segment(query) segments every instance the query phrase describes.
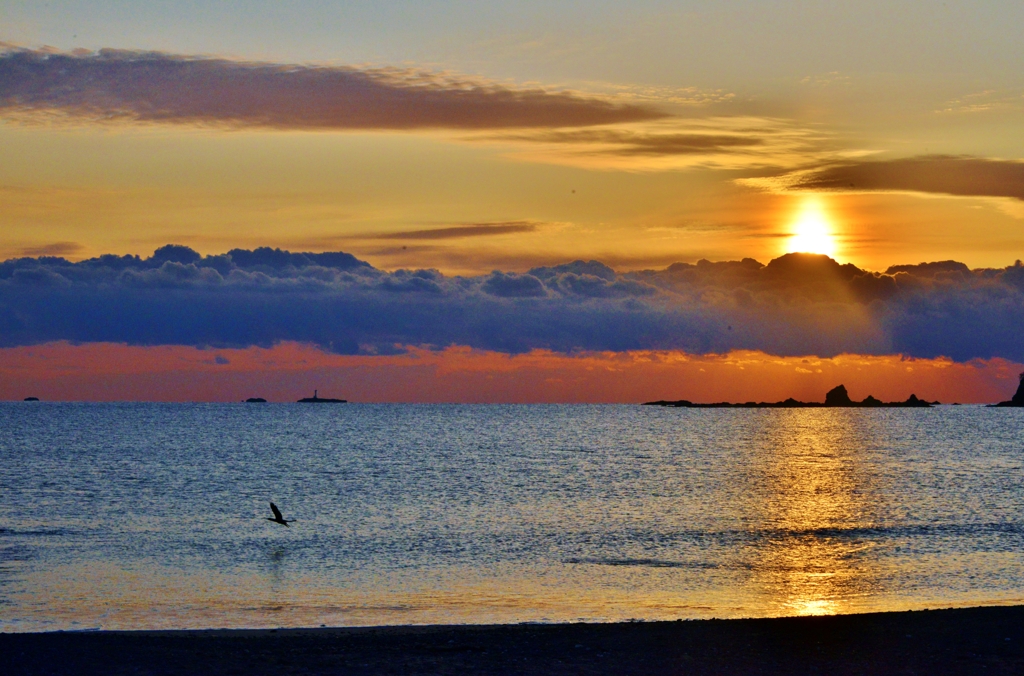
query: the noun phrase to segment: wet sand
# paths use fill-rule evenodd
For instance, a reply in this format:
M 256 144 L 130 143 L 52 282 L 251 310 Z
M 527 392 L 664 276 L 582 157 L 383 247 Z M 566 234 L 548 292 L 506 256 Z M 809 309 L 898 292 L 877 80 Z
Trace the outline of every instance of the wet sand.
M 628 674 L 1024 674 L 1024 606 L 817 617 L 602 624 L 395 627 L 270 630 L 232 630 L 0 634 L 0 674 L 18 674 Z

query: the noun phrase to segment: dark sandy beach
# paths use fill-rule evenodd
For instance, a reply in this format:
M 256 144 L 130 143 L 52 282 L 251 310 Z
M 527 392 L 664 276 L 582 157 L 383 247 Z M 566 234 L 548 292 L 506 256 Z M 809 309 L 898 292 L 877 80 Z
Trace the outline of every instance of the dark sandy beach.
M 796 618 L 599 624 L 399 627 L 279 630 L 0 634 L 0 673 L 13 674 L 653 674 L 1024 674 L 1024 606 Z

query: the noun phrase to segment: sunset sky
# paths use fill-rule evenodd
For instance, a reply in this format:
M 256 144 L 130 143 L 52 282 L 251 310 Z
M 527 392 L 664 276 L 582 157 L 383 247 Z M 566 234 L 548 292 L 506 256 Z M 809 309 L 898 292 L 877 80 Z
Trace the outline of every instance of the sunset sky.
M 0 282 L 0 398 L 228 400 L 260 395 L 287 400 L 311 390 L 368 401 L 639 401 L 656 398 L 812 398 L 845 378 L 853 396 L 981 401 L 1010 398 L 1024 350 L 1024 96 L 1023 4 L 1016 2 L 517 2 L 15 2 L 0 6 L 0 245 Z M 346 252 L 355 258 L 287 258 L 225 253 L 262 247 L 309 253 Z M 824 254 L 836 260 L 784 257 L 793 252 Z M 107 253 L 135 258 L 88 262 Z

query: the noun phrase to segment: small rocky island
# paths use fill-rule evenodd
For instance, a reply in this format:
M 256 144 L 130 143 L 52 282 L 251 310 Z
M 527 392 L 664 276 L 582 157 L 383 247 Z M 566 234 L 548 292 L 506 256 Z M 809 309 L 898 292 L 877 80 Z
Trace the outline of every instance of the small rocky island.
M 991 404 L 992 407 L 1024 407 L 1024 372 L 1019 374 L 1019 383 L 1016 392 L 1010 400 L 997 403 L 998 404 Z
M 242 403 L 265 403 L 268 401 L 264 398 L 260 397 L 251 397 L 247 399 Z
M 327 398 L 318 398 L 318 390 L 314 390 L 314 397 L 308 397 L 297 400 L 297 403 L 347 403 L 347 400 L 343 399 Z
M 844 385 L 840 384 L 827 393 L 824 402 L 803 402 L 791 398 L 778 402 L 756 402 L 734 403 L 727 402 L 709 403 L 694 403 L 687 400 L 669 401 L 664 400 L 645 402 L 644 405 L 675 407 L 702 408 L 805 408 L 838 407 L 886 408 L 899 407 L 922 408 L 940 404 L 937 402 L 929 402 L 919 399 L 913 394 L 906 400 L 902 402 L 883 402 L 870 395 L 860 402 L 851 400 Z M 1017 395 L 1021 395 L 1021 388 Z

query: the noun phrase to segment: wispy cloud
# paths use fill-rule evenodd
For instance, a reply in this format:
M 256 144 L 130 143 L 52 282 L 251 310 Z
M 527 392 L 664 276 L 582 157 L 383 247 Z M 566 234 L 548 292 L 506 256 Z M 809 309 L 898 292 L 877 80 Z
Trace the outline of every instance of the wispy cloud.
M 735 115 L 733 94 L 716 90 L 597 86 L 590 94 L 539 86 L 523 87 L 423 70 L 256 62 L 155 52 L 112 50 L 63 52 L 18 48 L 0 43 L 0 118 L 30 123 L 167 124 L 233 129 L 248 128 L 292 130 L 449 130 L 469 142 L 496 145 L 520 159 L 597 169 L 660 170 L 699 166 L 730 169 L 788 168 L 837 159 L 838 148 L 826 133 L 782 119 Z M 684 117 L 667 112 L 685 110 Z
M 605 128 L 567 131 L 544 131 L 531 134 L 509 134 L 493 137 L 500 140 L 521 141 L 548 144 L 590 146 L 590 152 L 602 154 L 651 156 L 726 153 L 749 149 L 764 144 L 764 138 L 731 134 L 668 132 L 662 133 Z
M 479 129 L 573 127 L 658 119 L 668 115 L 648 107 L 541 89 L 515 89 L 492 83 L 415 70 L 246 62 L 229 59 L 106 49 L 95 52 L 56 53 L 46 50 L 7 48 L 0 55 L 0 115 L 11 118 L 44 118 L 55 113 L 81 121 L 108 122 L 136 122 L 288 129 Z
M 945 102 L 936 112 L 942 114 L 972 114 L 1005 111 L 1020 112 L 1024 107 L 1024 93 L 993 89 L 989 89 L 968 94 Z
M 908 158 L 878 161 L 870 160 L 847 162 L 813 170 L 796 172 L 772 178 L 744 179 L 743 183 L 780 190 L 917 192 L 958 196 L 1013 198 L 1024 201 L 1024 162 L 961 156 L 947 156 L 933 155 Z
M 532 221 L 510 221 L 506 222 L 486 222 L 461 224 L 448 227 L 419 229 L 371 235 L 364 237 L 368 239 L 391 240 L 441 240 L 492 236 L 519 233 L 533 232 L 537 230 L 540 224 Z
M 586 90 L 600 93 L 605 98 L 618 102 L 660 106 L 669 105 L 690 109 L 708 108 L 716 106 L 723 107 L 735 103 L 737 98 L 735 93 L 722 89 L 704 89 L 696 87 L 673 87 L 614 83 L 590 81 L 586 83 Z
M 713 116 L 704 118 L 677 118 L 591 127 L 586 129 L 546 129 L 491 132 L 468 137 L 470 141 L 511 146 L 514 158 L 599 169 L 663 170 L 698 166 L 725 169 L 790 168 L 837 160 L 844 152 L 831 136 L 821 130 L 804 127 L 787 120 L 766 118 Z
M 81 243 L 69 241 L 63 241 L 44 245 L 25 247 L 21 249 L 19 253 L 23 256 L 63 256 L 74 255 L 86 249 Z

